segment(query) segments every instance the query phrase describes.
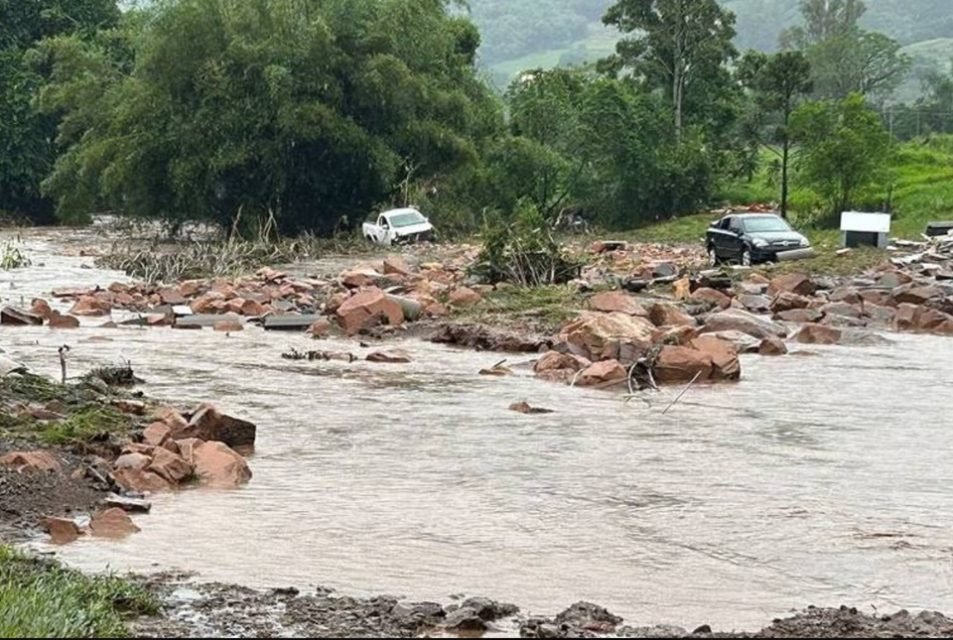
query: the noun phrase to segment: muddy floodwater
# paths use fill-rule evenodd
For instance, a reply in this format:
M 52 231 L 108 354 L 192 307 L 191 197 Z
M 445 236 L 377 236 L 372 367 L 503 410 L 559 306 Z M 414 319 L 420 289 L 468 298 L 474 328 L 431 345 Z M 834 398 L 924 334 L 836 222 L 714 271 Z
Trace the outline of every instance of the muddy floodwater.
M 535 381 L 525 370 L 511 379 L 476 375 L 504 356 L 455 350 L 415 340 L 394 343 L 414 356 L 411 365 L 284 361 L 279 354 L 290 347 L 316 348 L 306 336 L 250 330 L 228 336 L 208 330 L 96 329 L 103 319 L 91 319 L 75 332 L 23 327 L 0 330 L 0 345 L 36 372 L 59 376 L 56 347 L 70 344 L 70 372 L 129 359 L 150 396 L 188 402 L 213 399 L 227 412 L 255 421 L 259 427 L 252 483 L 238 491 L 191 490 L 155 497 L 152 515 L 136 517 L 143 531 L 121 542 L 83 541 L 55 550 L 63 560 L 87 570 L 193 569 L 201 578 L 263 587 L 324 585 L 355 595 L 386 594 L 447 602 L 451 594 L 484 595 L 513 602 L 529 613 L 553 614 L 580 599 L 597 602 L 634 624 L 671 623 L 751 630 L 805 605 L 953 610 L 953 419 L 950 412 L 953 339 L 891 335 L 892 345 L 867 348 L 810 347 L 815 356 L 744 357 L 740 384 L 692 388 L 666 416 L 661 413 L 676 390 L 625 403 L 616 395 Z M 60 286 L 107 285 L 122 274 L 80 267 L 93 259 L 58 255 L 64 248 L 59 235 L 47 233 L 24 238 L 34 267 L 0 274 L 0 297 L 15 304 Z M 552 415 L 529 416 L 507 411 L 508 404 L 521 400 L 556 411 Z M 354 342 L 331 340 L 319 347 L 367 353 Z

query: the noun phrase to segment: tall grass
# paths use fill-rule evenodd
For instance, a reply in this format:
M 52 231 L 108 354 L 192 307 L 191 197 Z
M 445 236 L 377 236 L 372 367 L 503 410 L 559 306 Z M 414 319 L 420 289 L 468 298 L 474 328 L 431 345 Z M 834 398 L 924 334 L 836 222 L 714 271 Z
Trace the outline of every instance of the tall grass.
M 52 562 L 37 560 L 5 546 L 0 546 L 0 638 L 45 638 L 49 637 L 70 638 L 125 637 L 129 634 L 124 622 L 128 616 L 156 613 L 158 607 L 154 598 L 140 588 L 114 576 L 91 577 L 62 567 Z

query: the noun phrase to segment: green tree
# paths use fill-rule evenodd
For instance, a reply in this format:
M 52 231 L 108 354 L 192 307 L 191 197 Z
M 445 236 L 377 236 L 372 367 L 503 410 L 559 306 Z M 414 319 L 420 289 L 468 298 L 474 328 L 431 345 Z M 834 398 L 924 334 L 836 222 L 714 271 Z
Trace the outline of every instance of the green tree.
M 861 0 L 801 0 L 798 5 L 804 21 L 804 26 L 796 26 L 782 32 L 780 39 L 783 49 L 805 49 L 813 45 L 843 36 L 855 28 L 866 11 L 866 4 Z
M 85 37 L 96 30 L 114 25 L 120 16 L 114 0 L 0 0 L 0 209 L 23 215 L 37 222 L 52 222 L 52 203 L 41 195 L 40 182 L 52 168 L 56 153 L 53 141 L 57 121 L 55 114 L 48 115 L 37 113 L 34 98 L 44 80 L 41 70 L 28 63 L 31 58 L 30 50 L 43 39 L 67 33 L 75 33 Z
M 672 107 L 676 139 L 681 140 L 685 120 L 684 105 L 693 98 L 691 94 L 705 86 L 706 79 L 719 75 L 725 63 L 737 54 L 731 42 L 734 35 L 734 15 L 720 7 L 715 0 L 617 0 L 606 12 L 602 21 L 627 35 L 617 43 L 615 55 L 602 64 L 604 69 L 612 71 L 628 69 L 649 88 L 662 88 Z
M 47 111 L 65 113 L 57 138 L 66 149 L 45 185 L 65 219 L 84 214 L 99 202 L 121 212 L 170 221 L 203 220 L 250 233 L 272 218 L 283 233 L 311 230 L 329 233 L 342 222 L 354 227 L 374 207 L 399 197 L 405 183 L 427 184 L 431 190 L 478 162 L 480 140 L 498 132 L 503 124 L 496 101 L 477 76 L 474 63 L 480 36 L 466 19 L 449 14 L 444 0 L 180 0 L 155 5 L 147 15 L 133 22 L 125 35 L 133 54 L 129 70 L 121 70 L 116 54 L 106 47 L 61 37 L 46 47 L 55 75 L 40 97 Z
M 858 193 L 882 175 L 888 165 L 888 154 L 890 150 L 890 137 L 878 115 L 868 107 L 863 97 L 855 93 L 843 100 L 806 103 L 797 109 L 791 119 L 792 137 L 803 146 L 802 175 L 813 188 L 828 201 L 830 208 L 828 222 L 835 222 L 838 215 L 852 206 Z
M 752 138 L 759 144 L 779 157 L 781 164 L 781 215 L 787 218 L 791 146 L 790 125 L 791 116 L 797 107 L 811 91 L 810 64 L 801 52 L 780 52 L 771 56 L 751 51 L 746 54 L 740 63 L 738 73 L 742 82 L 752 94 L 752 104 L 754 108 L 747 121 L 747 128 Z

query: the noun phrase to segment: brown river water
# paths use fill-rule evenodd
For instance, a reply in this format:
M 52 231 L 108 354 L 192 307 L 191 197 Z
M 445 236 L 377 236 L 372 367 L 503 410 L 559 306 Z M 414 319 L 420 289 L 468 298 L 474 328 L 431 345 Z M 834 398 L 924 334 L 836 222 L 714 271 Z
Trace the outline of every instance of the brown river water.
M 191 490 L 155 497 L 152 514 L 136 518 L 143 531 L 123 541 L 82 541 L 54 550 L 66 562 L 87 570 L 192 570 L 201 578 L 261 587 L 322 585 L 353 595 L 387 594 L 447 602 L 451 594 L 483 595 L 516 603 L 526 612 L 550 615 L 583 598 L 600 604 L 634 624 L 670 623 L 750 630 L 806 605 L 953 610 L 953 426 L 949 401 L 953 380 L 953 339 L 892 335 L 890 346 L 811 348 L 816 356 L 743 357 L 743 381 L 735 385 L 693 388 L 665 415 L 661 414 L 676 389 L 626 403 L 616 394 L 557 386 L 522 375 L 503 379 L 476 375 L 504 356 L 455 350 L 412 339 L 395 344 L 413 354 L 413 364 L 288 362 L 279 356 L 287 347 L 315 348 L 306 336 L 249 330 L 229 336 L 209 330 L 96 329 L 94 318 L 73 332 L 28 328 L 0 329 L 0 346 L 34 371 L 58 377 L 57 346 L 70 344 L 70 374 L 79 375 L 94 366 L 130 360 L 150 396 L 188 402 L 210 400 L 260 426 L 251 484 L 237 491 Z M 121 274 L 87 268 L 93 259 L 60 255 L 67 243 L 62 232 L 30 232 L 23 245 L 34 266 L 0 274 L 0 298 L 18 304 L 57 287 L 102 284 L 125 279 Z M 557 412 L 530 417 L 507 410 L 510 403 L 524 400 Z M 367 353 L 353 342 L 331 340 L 320 347 Z

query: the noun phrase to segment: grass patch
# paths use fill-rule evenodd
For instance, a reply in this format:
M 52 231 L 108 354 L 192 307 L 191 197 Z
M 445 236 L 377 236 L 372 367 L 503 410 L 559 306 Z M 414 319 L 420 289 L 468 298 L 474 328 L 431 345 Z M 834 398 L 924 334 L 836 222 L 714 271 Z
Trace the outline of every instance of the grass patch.
M 519 328 L 532 327 L 544 332 L 553 332 L 569 320 L 577 316 L 583 308 L 585 298 L 571 285 L 546 285 L 548 286 L 530 287 L 509 286 L 494 291 L 486 295 L 482 301 L 470 308 L 460 318 L 492 325 Z
M 0 546 L 0 638 L 59 637 L 63 638 L 124 637 L 129 635 L 124 622 L 131 616 L 155 614 L 159 610 L 156 599 L 141 588 L 114 576 L 90 577 L 52 562 L 35 559 L 5 546 Z
M 122 435 L 128 432 L 131 425 L 129 418 L 110 406 L 89 406 L 80 409 L 63 420 L 49 424 L 40 431 L 39 438 L 42 442 L 52 445 L 63 445 L 78 441 L 91 441 L 103 434 L 111 434 Z

